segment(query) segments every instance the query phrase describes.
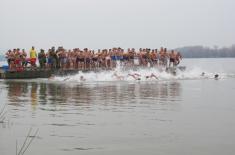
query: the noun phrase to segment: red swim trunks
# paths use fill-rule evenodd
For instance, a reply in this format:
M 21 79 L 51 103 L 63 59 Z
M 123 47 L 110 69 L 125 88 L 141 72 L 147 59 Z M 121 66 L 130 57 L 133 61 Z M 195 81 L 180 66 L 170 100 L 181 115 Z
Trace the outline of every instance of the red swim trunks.
M 15 62 L 13 62 L 17 65 L 21 64 L 20 63 L 20 59 L 15 59 Z
M 31 58 L 30 61 L 31 64 L 35 64 L 36 62 L 36 58 Z

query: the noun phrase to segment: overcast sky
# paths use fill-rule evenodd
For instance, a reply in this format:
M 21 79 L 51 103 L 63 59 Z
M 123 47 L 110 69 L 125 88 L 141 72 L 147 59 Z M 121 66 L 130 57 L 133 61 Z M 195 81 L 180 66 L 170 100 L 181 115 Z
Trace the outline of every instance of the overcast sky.
M 78 47 L 82 48 L 86 47 L 95 49 L 100 48 L 109 48 L 115 46 L 120 46 L 124 48 L 131 47 L 137 48 L 141 47 L 156 48 L 162 46 L 173 48 L 191 45 L 200 45 L 211 46 L 215 45 L 222 46 L 228 46 L 235 43 L 235 0 L 0 0 L 0 49 L 17 48 L 30 48 L 33 44 L 37 48 L 48 48 L 54 46 L 62 45 L 66 48 Z

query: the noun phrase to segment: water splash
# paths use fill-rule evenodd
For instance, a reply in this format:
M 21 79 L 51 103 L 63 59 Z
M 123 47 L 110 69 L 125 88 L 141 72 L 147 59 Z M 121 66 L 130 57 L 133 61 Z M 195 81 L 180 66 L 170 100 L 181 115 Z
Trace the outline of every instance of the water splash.
M 122 69 L 120 62 L 119 61 L 117 68 L 113 70 L 108 71 L 94 72 L 86 72 L 88 73 L 80 72 L 76 75 L 72 75 L 63 77 L 56 76 L 58 77 L 53 78 L 54 81 L 75 82 L 96 82 L 117 81 L 153 81 L 174 80 L 178 80 L 199 79 L 214 79 L 214 75 L 219 73 L 219 78 L 221 79 L 230 78 L 235 78 L 235 74 L 231 74 L 220 72 L 221 73 L 212 72 L 204 70 L 198 67 L 194 67 L 187 70 L 183 71 L 177 69 L 177 71 L 176 75 L 174 75 L 165 71 L 162 71 L 156 68 L 145 68 L 125 70 Z M 136 78 L 132 77 L 133 74 Z M 153 77 L 156 76 L 157 78 Z M 201 74 L 204 73 L 204 75 Z M 155 76 L 150 76 L 153 75 Z

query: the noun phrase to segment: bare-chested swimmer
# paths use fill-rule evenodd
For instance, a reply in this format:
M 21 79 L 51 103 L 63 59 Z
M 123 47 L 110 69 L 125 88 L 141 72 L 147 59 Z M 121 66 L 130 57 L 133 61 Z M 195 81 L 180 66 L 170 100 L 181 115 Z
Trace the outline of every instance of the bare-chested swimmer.
M 85 81 L 87 80 L 83 77 L 85 76 L 80 76 L 80 81 Z M 70 77 L 68 77 L 63 80 L 64 81 L 66 81 L 70 79 Z
M 70 79 L 69 77 L 68 77 L 63 80 L 64 81 L 66 81 Z
M 152 73 L 151 75 L 147 76 L 145 76 L 147 80 L 148 79 L 154 78 L 158 80 L 158 77 L 154 74 Z
M 85 76 L 80 76 L 80 81 L 85 81 L 87 80 L 83 77 Z
M 51 80 L 55 79 L 55 75 L 52 75 L 47 79 Z
M 141 80 L 140 76 L 141 78 L 141 75 L 137 73 L 133 73 L 135 74 L 128 74 L 128 76 L 130 76 L 134 78 L 136 80 Z
M 119 80 L 124 80 L 124 76 L 119 75 L 115 72 L 112 76 Z

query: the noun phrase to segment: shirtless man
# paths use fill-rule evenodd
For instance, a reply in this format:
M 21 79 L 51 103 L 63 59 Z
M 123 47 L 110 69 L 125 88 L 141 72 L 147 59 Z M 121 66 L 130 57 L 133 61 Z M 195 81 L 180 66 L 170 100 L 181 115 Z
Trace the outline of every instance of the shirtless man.
M 54 80 L 55 79 L 55 75 L 52 74 L 48 79 L 50 80 Z
M 110 51 L 106 50 L 105 53 L 105 65 L 106 69 L 111 68 L 111 63 L 112 65 L 110 54 L 111 53 L 111 49 L 108 50 Z
M 167 48 L 164 48 L 163 56 L 164 55 L 163 61 L 163 65 L 166 66 L 167 66 L 169 56 L 167 50 Z
M 156 75 L 152 73 L 150 76 L 145 76 L 147 80 L 148 79 L 151 78 L 149 79 L 154 78 L 158 80 L 158 77 Z
M 164 50 L 162 46 L 159 53 L 159 65 L 162 66 L 164 65 L 164 58 L 165 60 Z
M 8 65 L 10 68 L 11 60 L 12 62 L 11 58 L 12 59 L 11 57 L 11 52 L 13 51 L 9 50 L 8 50 L 5 55 L 5 58 L 7 58 Z
M 151 56 L 151 61 L 153 64 L 151 65 L 156 66 L 157 66 L 158 62 L 157 55 L 157 49 L 153 50 L 152 49 Z
M 26 54 L 25 49 L 22 49 L 22 66 L 25 67 L 26 67 L 28 63 L 27 58 L 27 52 Z
M 176 55 L 174 51 L 173 49 L 169 55 L 170 59 L 169 66 L 170 67 L 172 63 L 173 68 L 176 64 Z
M 70 79 L 69 77 L 68 77 L 63 80 L 64 81 L 66 81 Z
M 78 69 L 79 69 L 83 70 L 85 65 L 85 55 L 84 57 L 83 51 L 77 51 L 77 59 Z
M 5 54 L 6 56 L 9 68 L 9 70 L 14 70 L 15 68 L 16 53 L 16 49 L 12 50 L 7 50 L 9 51 Z
M 137 73 L 133 73 L 135 74 L 128 74 L 128 76 L 130 76 L 134 78 L 136 80 L 141 80 L 140 76 L 141 78 L 141 75 Z
M 80 76 L 80 81 L 85 81 L 87 80 L 83 77 L 85 76 Z
M 65 69 L 66 68 L 67 58 L 67 54 L 65 50 L 63 49 L 62 49 L 58 52 L 59 60 L 59 61 L 61 69 Z
M 113 75 L 113 77 L 115 77 L 119 80 L 124 80 L 124 76 L 119 75 L 115 72 Z
M 177 65 L 181 62 L 179 61 L 182 60 L 182 54 L 181 56 L 180 52 L 177 52 L 176 56 L 175 65 Z
M 214 77 L 215 80 L 218 80 L 219 78 L 219 74 L 215 74 Z
M 85 69 L 91 69 L 91 51 L 86 48 L 84 50 L 85 66 Z

